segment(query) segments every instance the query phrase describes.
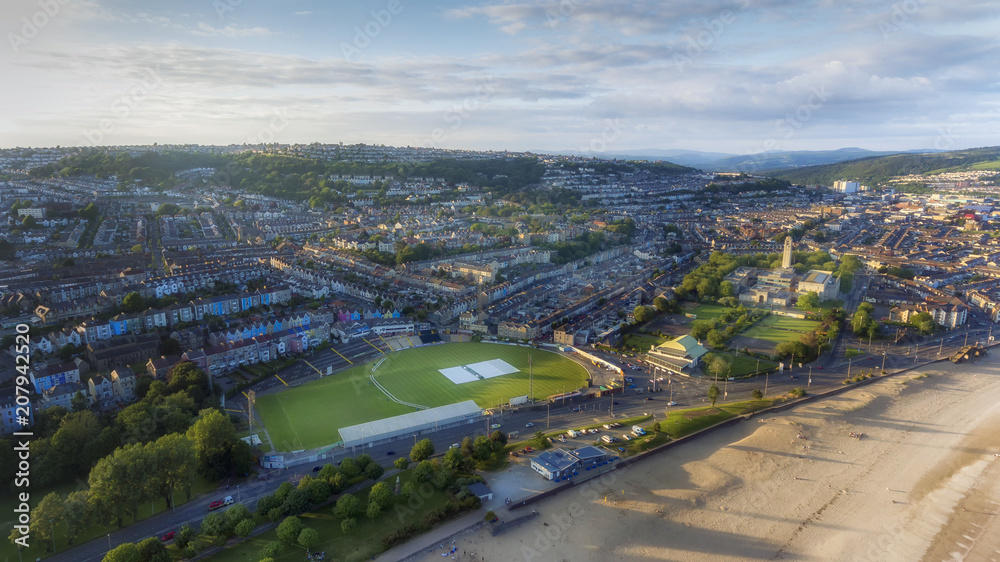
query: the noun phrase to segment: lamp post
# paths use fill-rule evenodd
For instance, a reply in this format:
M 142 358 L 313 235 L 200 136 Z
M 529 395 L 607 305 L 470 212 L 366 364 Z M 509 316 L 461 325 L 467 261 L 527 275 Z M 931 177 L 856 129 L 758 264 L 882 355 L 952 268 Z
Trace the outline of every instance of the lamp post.
M 810 365 L 809 369 L 809 373 L 807 383 L 807 388 L 811 386 L 811 380 L 812 366 Z
M 847 374 L 847 379 L 850 379 L 851 366 L 852 362 L 852 358 L 849 358 L 849 366 Z
M 886 354 L 887 353 L 883 352 L 883 360 L 881 369 L 880 369 L 883 374 L 885 371 L 884 367 L 886 359 Z

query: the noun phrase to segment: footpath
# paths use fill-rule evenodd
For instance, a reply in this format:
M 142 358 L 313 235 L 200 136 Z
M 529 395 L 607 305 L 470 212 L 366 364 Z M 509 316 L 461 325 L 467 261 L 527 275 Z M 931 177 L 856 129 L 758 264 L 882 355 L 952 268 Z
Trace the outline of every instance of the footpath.
M 434 552 L 443 553 L 449 551 L 455 536 L 477 528 L 485 523 L 485 510 L 478 509 L 436 528 L 405 543 L 384 552 L 375 559 L 380 562 L 393 562 L 411 560 Z M 442 545 L 447 547 L 442 551 Z M 460 555 L 455 557 L 460 560 Z

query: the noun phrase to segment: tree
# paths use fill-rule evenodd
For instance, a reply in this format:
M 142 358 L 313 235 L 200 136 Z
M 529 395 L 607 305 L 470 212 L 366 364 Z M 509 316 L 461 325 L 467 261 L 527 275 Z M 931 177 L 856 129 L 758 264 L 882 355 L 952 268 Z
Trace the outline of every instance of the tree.
M 223 513 L 216 511 L 208 514 L 202 521 L 200 527 L 200 534 L 214 537 L 226 535 L 229 529 L 229 523 Z
M 273 559 L 279 555 L 281 551 L 281 544 L 276 541 L 269 541 L 262 546 L 259 553 L 261 560 L 268 558 Z
M 278 525 L 276 532 L 279 539 L 287 544 L 296 544 L 299 535 L 304 527 L 303 523 L 296 516 L 289 516 L 284 519 L 281 524 Z
M 539 430 L 540 431 L 536 431 L 533 437 L 533 441 L 535 448 L 542 449 L 546 448 L 548 446 L 548 442 L 543 432 Z
M 381 513 L 382 507 L 376 502 L 370 502 L 366 510 L 366 515 L 372 522 Z
M 234 534 L 241 539 L 245 539 L 254 529 L 255 525 L 252 519 L 247 518 L 239 521 L 233 527 Z
M 653 309 L 645 306 L 640 305 L 635 307 L 633 311 L 633 316 L 637 322 L 646 322 L 651 320 L 655 317 L 655 313 Z
M 131 247 L 131 252 L 134 254 L 139 254 L 143 253 L 143 248 L 139 243 Z
M 316 530 L 309 528 L 305 528 L 300 533 L 298 537 L 298 544 L 305 548 L 308 554 L 319 542 L 320 538 L 318 533 Z
M 32 527 L 37 538 L 44 543 L 46 547 L 46 551 L 50 551 L 54 530 L 54 526 L 59 524 L 62 520 L 64 515 L 64 507 L 62 498 L 57 492 L 49 492 L 30 513 L 31 519 L 35 523 Z
M 442 462 L 445 467 L 450 469 L 457 470 L 464 464 L 464 458 L 459 447 L 452 447 L 446 452 Z
M 414 470 L 414 478 L 419 482 L 428 482 L 433 478 L 435 471 L 434 465 L 431 461 L 425 460 L 420 462 Z
M 394 467 L 399 470 L 406 470 L 410 463 L 409 459 L 404 457 L 400 457 L 394 461 Z
M 752 392 L 752 397 L 756 400 L 760 400 L 763 398 L 763 394 L 761 390 L 759 389 L 754 389 Z
M 468 435 L 462 439 L 460 448 L 463 456 L 467 457 L 471 457 L 473 453 L 474 449 L 474 444 L 472 439 Z
M 132 444 L 116 449 L 112 454 L 100 459 L 91 470 L 88 480 L 90 487 L 90 500 L 93 511 L 106 524 L 114 523 L 121 528 L 126 517 L 134 517 L 137 512 L 138 504 L 150 498 L 149 488 L 145 485 L 147 476 L 154 471 L 148 458 L 143 453 L 143 446 L 139 444 Z
M 80 490 L 69 493 L 66 498 L 63 505 L 64 510 L 63 517 L 67 527 L 66 534 L 70 545 L 85 530 L 90 527 L 89 491 L 85 490 Z
M 341 521 L 341 528 L 343 533 L 348 534 L 356 527 L 356 519 L 352 518 L 346 518 Z
M 349 480 L 354 478 L 360 474 L 360 470 L 352 458 L 348 458 L 343 460 L 341 464 L 339 470 L 342 475 Z
M 354 516 L 360 507 L 360 501 L 353 495 L 349 493 L 344 493 L 337 501 L 334 510 L 334 514 L 341 519 L 346 519 Z
M 710 330 L 706 336 L 707 343 L 712 346 L 718 348 L 724 347 L 728 339 L 726 335 L 722 332 L 718 330 L 714 329 Z
M 137 313 L 145 310 L 146 306 L 145 299 L 137 292 L 133 291 L 125 295 L 125 296 L 122 300 L 122 308 L 125 313 Z
M 417 463 L 429 458 L 434 454 L 434 446 L 430 439 L 424 439 L 413 446 L 409 456 L 410 460 Z
M 715 404 L 720 393 L 718 386 L 716 384 L 712 384 L 709 388 L 707 394 L 713 408 L 715 407 Z
M 662 296 L 658 296 L 653 299 L 653 304 L 655 308 L 658 312 L 667 312 L 670 308 L 668 300 Z
M 149 482 L 165 500 L 168 507 L 173 506 L 173 490 L 178 489 L 184 490 L 188 500 L 191 496 L 191 489 L 196 477 L 198 465 L 194 444 L 187 436 L 177 433 L 172 433 L 159 438 L 155 441 L 146 445 L 147 453 L 154 458 L 157 469 L 155 474 L 151 474 Z
M 302 513 L 308 509 L 310 502 L 309 494 L 304 490 L 296 489 L 289 493 L 282 505 L 283 510 L 287 514 L 291 514 L 296 515 Z
M 382 481 L 375 484 L 371 489 L 369 495 L 369 503 L 376 503 L 382 506 L 388 506 L 392 501 L 393 495 L 393 491 L 386 482 Z
M 799 308 L 805 310 L 815 310 L 819 308 L 820 303 L 818 293 L 814 291 L 809 291 L 799 296 L 796 305 Z
M 196 533 L 190 525 L 184 524 L 180 529 L 175 537 L 175 544 L 180 548 L 184 548 L 196 537 Z
M 252 517 L 251 513 L 248 507 L 240 503 L 236 503 L 228 508 L 225 512 L 225 516 L 228 522 L 229 528 L 234 528 L 236 524 L 245 519 L 248 519 Z
M 708 366 L 713 374 L 714 372 L 716 381 L 722 373 L 728 371 L 730 367 L 729 361 L 724 356 L 717 356 L 712 358 Z
M 124 543 L 109 551 L 102 560 L 102 562 L 141 562 L 142 560 L 138 547 L 133 543 Z
M 229 456 L 235 442 L 239 441 L 236 436 L 236 432 L 231 420 L 217 409 L 205 409 L 200 412 L 199 418 L 186 433 L 193 443 L 199 464 L 199 470 L 206 476 L 218 479 L 230 472 L 233 459 Z
M 382 476 L 385 471 L 383 467 L 379 464 L 375 462 L 372 462 L 366 467 L 365 472 L 366 477 L 372 480 L 376 480 Z
M 171 557 L 162 541 L 155 537 L 149 537 L 139 542 L 137 546 L 140 556 L 141 562 L 171 562 Z

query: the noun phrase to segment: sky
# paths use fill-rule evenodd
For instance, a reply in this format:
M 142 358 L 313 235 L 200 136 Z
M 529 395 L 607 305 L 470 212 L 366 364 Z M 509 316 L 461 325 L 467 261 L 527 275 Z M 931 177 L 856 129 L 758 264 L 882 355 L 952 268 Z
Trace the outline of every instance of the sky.
M 744 154 L 789 150 L 828 150 L 851 146 L 874 150 L 952 149 L 1000 145 L 1000 0 L 661 0 L 497 0 L 493 1 L 335 0 L 5 0 L 0 6 L 0 74 L 0 147 L 117 145 L 121 144 L 356 143 L 472 149 L 607 152 L 678 149 Z

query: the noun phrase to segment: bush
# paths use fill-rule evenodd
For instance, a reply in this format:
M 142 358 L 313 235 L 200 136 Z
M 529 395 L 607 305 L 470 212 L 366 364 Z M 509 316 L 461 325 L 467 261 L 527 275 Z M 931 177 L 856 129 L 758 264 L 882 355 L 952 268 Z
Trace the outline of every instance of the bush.
M 490 522 L 496 519 L 497 517 L 494 511 L 490 510 L 486 512 L 484 519 L 488 522 Z
M 281 551 L 281 544 L 276 541 L 269 541 L 262 546 L 259 554 L 262 559 L 269 558 L 273 559 L 277 557 Z
M 352 518 L 348 518 L 341 521 L 341 527 L 342 531 L 346 534 L 350 533 L 356 526 L 356 519 Z
M 382 542 L 384 548 L 388 549 L 401 543 L 405 542 L 418 533 L 420 529 L 409 523 L 383 537 Z
M 761 400 L 763 398 L 763 394 L 761 390 L 760 389 L 756 389 L 752 391 L 752 395 L 753 399 L 757 400 Z
M 805 389 L 799 388 L 793 388 L 789 393 L 791 396 L 796 397 L 803 397 L 807 394 L 806 393 Z

